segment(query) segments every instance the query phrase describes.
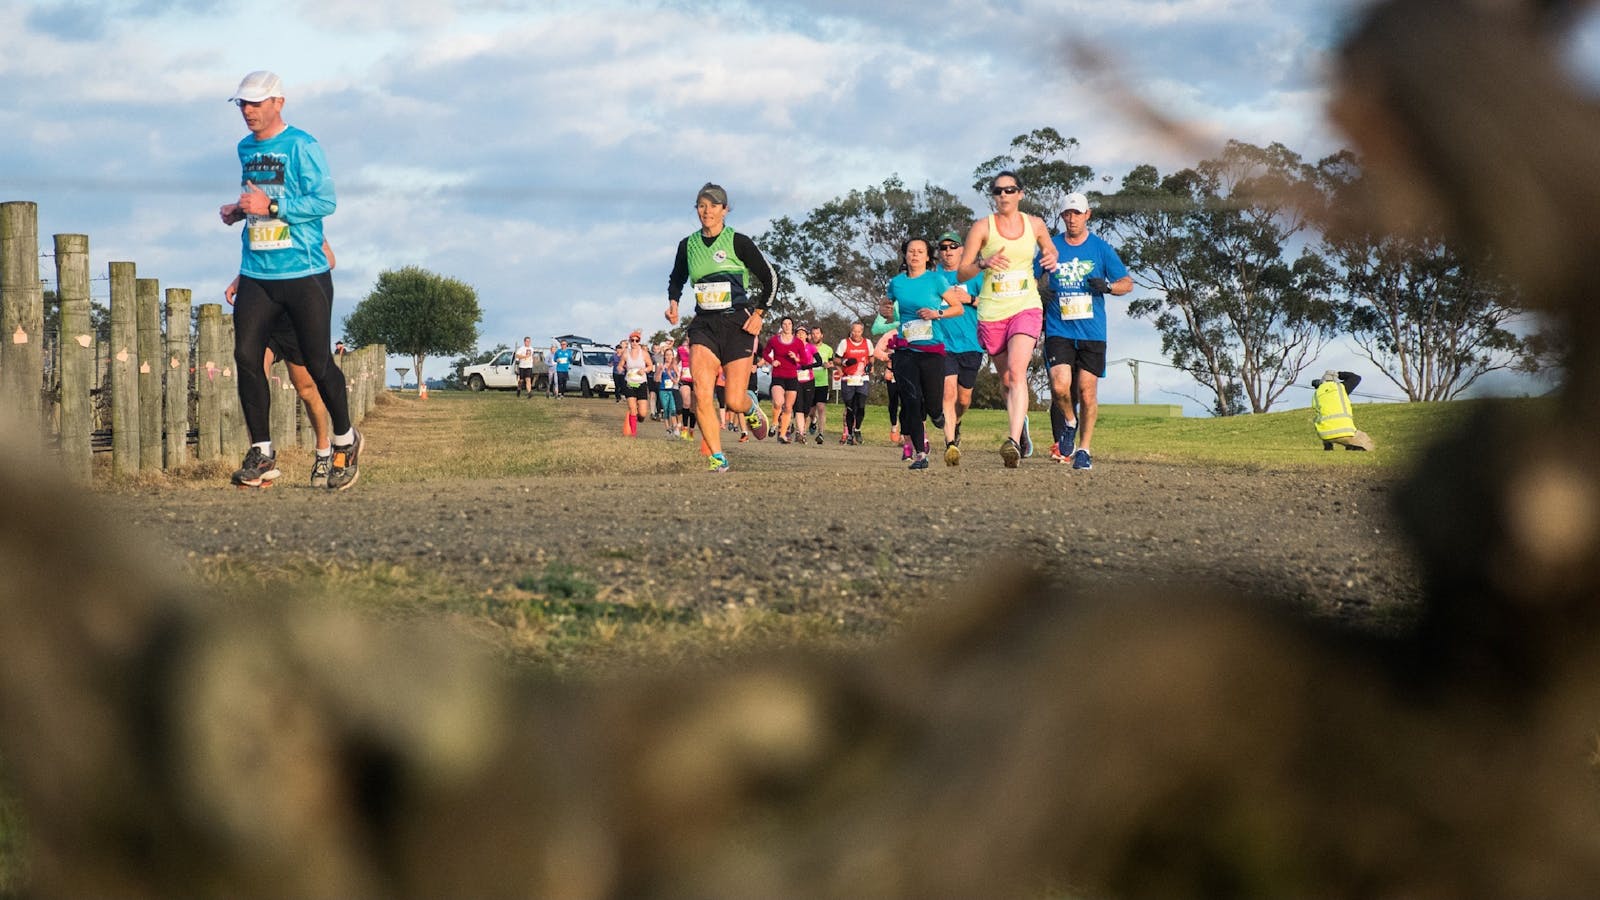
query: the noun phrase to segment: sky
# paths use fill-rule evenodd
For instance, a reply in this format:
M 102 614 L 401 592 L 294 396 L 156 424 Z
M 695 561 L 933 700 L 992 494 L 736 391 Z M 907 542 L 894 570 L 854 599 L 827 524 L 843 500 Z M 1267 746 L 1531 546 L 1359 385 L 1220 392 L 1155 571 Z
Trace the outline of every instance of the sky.
M 484 312 L 479 347 L 572 332 L 612 342 L 633 328 L 662 329 L 666 283 L 677 241 L 695 228 L 694 194 L 708 180 L 729 189 L 731 226 L 756 236 L 783 215 L 798 219 L 827 200 L 897 175 L 910 186 L 941 185 L 981 212 L 988 202 L 970 188 L 975 167 L 1008 150 L 1011 138 L 1047 125 L 1080 143 L 1074 159 L 1113 183 L 1141 162 L 1169 172 L 1202 158 L 1119 111 L 1111 93 L 1127 89 L 1219 147 L 1226 139 L 1284 144 L 1312 161 L 1346 146 L 1322 119 L 1327 59 L 1357 6 L 1337 0 L 1022 0 L 982 3 L 817 0 L 776 2 L 441 0 L 280 0 L 267 17 L 256 6 L 184 0 L 0 1 L 0 199 L 38 203 L 42 254 L 56 232 L 89 234 L 92 274 L 103 279 L 108 261 L 135 261 L 139 275 L 193 291 L 195 302 L 218 302 L 238 266 L 239 228 L 220 225 L 216 208 L 238 196 L 237 140 L 247 132 L 229 98 L 247 71 L 271 68 L 285 81 L 284 118 L 320 140 L 337 185 L 339 208 L 324 224 L 338 257 L 333 333 L 386 270 L 414 264 L 473 285 Z M 1142 364 L 1139 401 L 1203 410 L 1200 389 L 1184 373 Z M 1112 301 L 1109 357 L 1164 362 L 1153 325 L 1126 318 Z M 1314 365 L 1367 371 L 1367 399 L 1401 394 L 1337 339 Z M 1600 29 L 1589 24 L 1570 48 L 1574 64 L 1600 85 Z M 1101 389 L 1102 403 L 1132 402 L 1133 381 L 1126 366 L 1114 365 Z M 1104 62 L 1089 72 L 1064 51 L 1074 41 L 1096 49 Z M 1515 395 L 1544 387 L 1502 378 L 1492 388 Z M 1280 408 L 1309 405 L 1309 386 L 1285 394 Z M 427 376 L 444 376 L 448 359 L 432 359 Z M 53 284 L 53 259 L 41 258 L 41 277 Z M 108 284 L 97 280 L 92 295 L 105 302 Z

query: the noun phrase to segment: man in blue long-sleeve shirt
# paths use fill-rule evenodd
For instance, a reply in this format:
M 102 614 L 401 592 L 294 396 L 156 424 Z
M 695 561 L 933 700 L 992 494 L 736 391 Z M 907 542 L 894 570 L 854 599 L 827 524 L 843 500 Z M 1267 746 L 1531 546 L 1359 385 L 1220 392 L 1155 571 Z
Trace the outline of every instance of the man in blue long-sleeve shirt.
M 345 379 L 329 353 L 333 290 L 330 264 L 324 248 L 322 219 L 336 210 L 335 190 L 321 147 L 311 135 L 282 121 L 284 98 L 280 77 L 266 70 L 247 74 L 230 101 L 237 105 L 250 134 L 239 141 L 238 153 L 242 168 L 241 191 L 237 201 L 220 206 L 219 214 L 224 225 L 245 221 L 235 312 L 235 367 L 242 410 L 252 444 L 240 469 L 233 474 L 234 484 L 260 487 L 279 476 L 270 431 L 270 392 L 260 360 L 278 317 L 288 316 L 305 357 L 305 365 L 328 409 L 333 431 L 329 489 L 345 490 L 357 480 L 361 437 L 350 420 Z

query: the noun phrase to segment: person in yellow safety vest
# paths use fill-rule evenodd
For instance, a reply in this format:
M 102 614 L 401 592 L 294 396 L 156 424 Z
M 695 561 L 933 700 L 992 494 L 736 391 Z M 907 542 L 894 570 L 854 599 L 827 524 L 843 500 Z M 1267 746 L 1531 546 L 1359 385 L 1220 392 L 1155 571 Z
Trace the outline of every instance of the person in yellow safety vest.
M 1312 384 L 1315 391 L 1313 408 L 1315 429 L 1325 451 L 1331 451 L 1337 443 L 1349 450 L 1372 451 L 1374 446 L 1370 436 L 1356 428 L 1349 395 L 1361 381 L 1360 376 L 1350 372 L 1327 370 L 1321 379 L 1313 379 Z

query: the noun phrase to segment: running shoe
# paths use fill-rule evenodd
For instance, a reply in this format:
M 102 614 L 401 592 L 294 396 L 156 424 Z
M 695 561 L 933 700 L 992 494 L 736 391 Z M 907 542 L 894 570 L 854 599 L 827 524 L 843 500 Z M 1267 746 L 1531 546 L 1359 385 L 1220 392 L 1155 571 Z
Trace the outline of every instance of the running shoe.
M 890 438 L 891 442 L 898 443 L 901 441 L 901 433 L 899 427 L 895 426 L 891 430 Z
M 841 434 L 839 441 L 840 444 L 851 444 L 851 435 L 847 432 Z
M 1062 453 L 1060 444 L 1051 444 L 1049 452 L 1050 459 L 1054 462 L 1059 463 L 1067 463 L 1071 461 L 1070 452 L 1066 454 Z
M 819 445 L 824 444 L 824 436 L 822 432 L 818 431 L 815 434 L 815 443 Z
M 738 442 L 741 443 L 748 443 L 751 437 L 749 433 L 741 433 Z
M 709 466 L 708 471 L 715 473 L 724 473 L 729 471 L 730 467 L 729 462 L 722 453 L 714 454 L 709 457 Z
M 231 482 L 236 485 L 254 487 L 260 487 L 265 483 L 271 483 L 281 475 L 275 463 L 276 459 L 275 454 L 266 454 L 253 444 L 248 451 L 239 469 L 232 474 Z
M 352 486 L 357 480 L 359 476 L 358 460 L 363 444 L 362 436 L 358 429 L 353 429 L 354 439 L 350 444 L 333 446 L 327 487 L 331 490 L 345 490 Z
M 928 455 L 919 453 L 909 466 L 909 470 L 926 470 L 929 466 Z
M 1008 437 L 1005 441 L 1000 451 L 1005 468 L 1017 468 L 1022 457 L 1020 450 L 1016 441 Z
M 787 437 L 783 435 L 779 435 L 776 439 L 777 443 L 786 445 L 792 442 Z
M 945 460 L 947 466 L 955 466 L 959 465 L 961 454 L 959 447 L 953 442 L 946 445 Z
M 1092 468 L 1092 460 L 1090 452 L 1086 449 L 1079 448 L 1073 455 L 1072 460 L 1072 467 L 1076 470 L 1088 470 Z
M 902 442 L 902 459 L 903 461 L 912 459 L 913 455 L 912 447 L 910 441 Z
M 1025 418 L 1022 430 L 1021 439 L 1019 443 L 1019 450 L 1022 458 L 1030 458 L 1033 454 L 1033 445 L 1032 445 L 1028 419 Z
M 684 431 L 680 431 L 677 436 L 684 441 L 689 441 L 693 439 L 692 433 L 686 430 Z
M 765 415 L 758 406 L 753 406 L 745 419 L 747 427 L 756 440 L 764 440 L 768 433 L 769 424 Z
M 1076 434 L 1078 427 L 1076 423 L 1069 425 L 1064 425 L 1062 434 L 1059 440 L 1061 447 L 1061 451 L 1064 455 L 1071 456 L 1074 448 Z
M 331 463 L 331 455 L 324 456 L 313 453 L 313 462 L 310 473 L 310 485 L 314 488 L 327 488 L 328 480 Z

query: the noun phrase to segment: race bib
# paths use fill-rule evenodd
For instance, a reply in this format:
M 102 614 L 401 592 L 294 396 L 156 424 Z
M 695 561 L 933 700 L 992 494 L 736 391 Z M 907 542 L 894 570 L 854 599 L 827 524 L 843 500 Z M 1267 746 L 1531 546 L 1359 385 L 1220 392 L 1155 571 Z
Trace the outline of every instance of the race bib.
M 1076 293 L 1072 294 L 1063 294 L 1059 297 L 1060 315 L 1063 320 L 1080 320 L 1093 318 L 1092 295 Z
M 264 251 L 291 248 L 293 244 L 291 236 L 289 223 L 277 218 L 251 216 L 247 227 L 248 243 L 249 249 L 253 251 Z
M 991 296 L 998 298 L 1010 298 L 1025 295 L 1033 288 L 1032 272 L 1025 269 L 991 273 L 989 283 Z
M 859 386 L 865 384 L 867 380 L 867 376 L 863 375 L 852 375 L 845 376 L 843 380 L 846 385 L 855 386 Z
M 646 374 L 641 370 L 631 370 L 626 373 L 625 382 L 632 387 L 637 387 L 646 383 Z
M 933 320 L 924 320 L 919 318 L 906 321 L 902 323 L 901 330 L 902 337 L 909 342 L 922 342 L 933 341 Z
M 697 308 L 706 311 L 726 310 L 732 308 L 732 284 L 728 282 L 710 282 L 694 284 Z

